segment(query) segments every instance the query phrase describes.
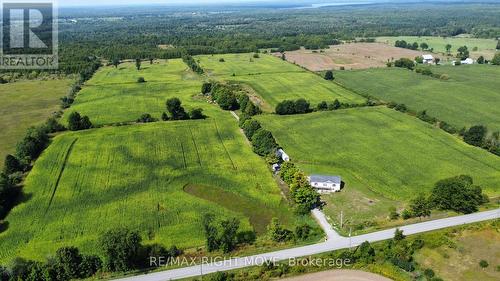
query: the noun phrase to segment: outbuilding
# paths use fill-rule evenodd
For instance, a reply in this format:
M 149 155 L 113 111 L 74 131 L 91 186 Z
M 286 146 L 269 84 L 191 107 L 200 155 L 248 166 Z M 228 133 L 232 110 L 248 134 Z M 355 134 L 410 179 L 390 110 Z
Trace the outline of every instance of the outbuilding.
M 432 55 L 428 54 L 424 54 L 422 57 L 423 59 L 423 63 L 426 64 L 430 64 L 434 62 L 434 59 Z

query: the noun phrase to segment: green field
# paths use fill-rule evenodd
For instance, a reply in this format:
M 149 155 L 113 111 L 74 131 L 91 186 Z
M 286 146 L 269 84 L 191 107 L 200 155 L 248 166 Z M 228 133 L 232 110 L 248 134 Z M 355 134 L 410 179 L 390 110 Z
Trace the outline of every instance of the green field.
M 190 71 L 180 59 L 156 61 L 152 66 L 149 62 L 143 62 L 140 72 L 136 70 L 135 63 L 121 63 L 117 69 L 111 66 L 101 68 L 79 93 L 74 104 L 65 114 L 64 119 L 74 110 L 84 115 L 88 115 L 93 123 L 99 125 L 114 123 L 135 121 L 144 113 L 149 113 L 156 118 L 160 118 L 162 112 L 166 111 L 165 103 L 168 98 L 175 97 L 180 98 L 187 111 L 195 107 L 202 107 L 207 110 L 216 109 L 216 107 L 208 106 L 205 100 L 196 99 L 201 89 L 202 79 Z M 147 82 L 141 84 L 136 82 L 139 77 L 144 77 Z
M 451 52 L 453 55 L 457 53 L 457 49 L 462 46 L 467 46 L 473 58 L 476 58 L 482 55 L 487 59 L 491 59 L 495 52 L 497 41 L 493 39 L 467 38 L 468 37 L 440 37 L 424 36 L 420 37 L 416 36 L 401 36 L 397 37 L 377 37 L 376 40 L 394 46 L 396 40 L 404 40 L 409 43 L 416 42 L 420 44 L 426 42 L 429 46 L 429 48 L 433 48 L 435 52 L 446 53 L 446 45 L 448 44 L 452 45 Z M 474 47 L 478 47 L 476 51 L 473 51 Z
M 261 54 L 259 58 L 252 58 L 252 54 L 226 54 L 220 55 L 197 56 L 196 59 L 199 60 L 202 67 L 206 72 L 208 77 L 213 79 L 240 82 L 250 86 L 270 108 L 274 108 L 279 102 L 288 99 L 294 99 L 303 98 L 309 101 L 313 107 L 322 101 L 332 101 L 337 98 L 340 102 L 353 103 L 363 103 L 365 99 L 339 86 L 301 68 L 270 55 Z M 224 58 L 224 63 L 218 60 Z
M 28 198 L 27 202 L 16 207 L 6 219 L 9 223 L 6 231 L 0 234 L 0 261 L 4 262 L 16 256 L 40 260 L 60 247 L 66 245 L 79 246 L 84 252 L 96 252 L 96 240 L 99 234 L 113 227 L 125 227 L 139 231 L 147 243 L 160 243 L 166 246 L 176 245 L 181 248 L 202 246 L 204 242 L 200 220 L 202 214 L 211 212 L 219 216 L 235 216 L 241 219 L 243 229 L 249 229 L 251 224 L 259 231 L 269 223 L 270 215 L 278 217 L 292 228 L 294 219 L 263 159 L 254 154 L 239 130 L 236 121 L 229 118 L 197 121 L 159 122 L 154 124 L 107 128 L 63 134 L 55 138 L 52 145 L 43 153 L 26 180 L 24 190 Z M 266 217 L 260 218 L 249 215 L 249 205 L 267 211 Z M 202 194 L 215 190 L 223 190 L 218 195 L 219 199 L 212 200 Z M 245 203 L 240 206 L 220 200 L 224 193 L 233 200 Z M 185 191 L 184 186 L 195 186 L 197 191 Z
M 493 130 L 500 130 L 500 81 L 500 67 L 484 65 L 465 65 L 460 67 L 446 66 L 437 66 L 430 68 L 434 73 L 447 74 L 450 79 L 445 81 L 415 73 L 407 70 L 396 68 L 372 69 L 356 71 L 336 71 L 336 82 L 341 84 L 360 93 L 373 96 L 383 100 L 406 104 L 409 108 L 417 111 L 426 110 L 428 114 L 453 125 L 458 128 L 467 127 L 478 124 L 482 124 Z
M 470 174 L 489 196 L 500 196 L 500 158 L 479 148 L 473 147 L 450 135 L 415 118 L 384 107 L 378 108 L 364 108 L 289 116 L 275 116 L 267 115 L 258 117 L 264 127 L 272 131 L 279 144 L 283 146 L 292 159 L 307 173 L 334 175 L 341 175 L 345 184 L 345 189 L 340 193 L 325 197 L 328 203 L 326 211 L 335 219 L 342 209 L 346 218 L 357 219 L 368 218 L 373 222 L 377 216 L 387 216 L 389 206 L 403 205 L 420 192 L 429 192 L 436 181 L 449 177 L 464 174 Z
M 22 81 L 5 84 L 0 84 L 0 131 L 2 132 L 0 136 L 0 169 L 4 165 L 3 161 L 6 155 L 15 152 L 15 145 L 24 135 L 28 127 L 44 122 L 54 112 L 59 111 L 59 99 L 67 94 L 70 86 L 71 80 L 67 79 L 49 80 L 44 81 L 40 80 Z

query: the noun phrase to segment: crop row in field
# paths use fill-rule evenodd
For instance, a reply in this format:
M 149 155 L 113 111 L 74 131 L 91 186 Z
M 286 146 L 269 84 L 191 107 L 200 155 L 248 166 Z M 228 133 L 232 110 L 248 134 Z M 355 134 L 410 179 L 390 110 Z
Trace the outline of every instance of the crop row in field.
M 218 80 L 235 81 L 250 85 L 268 106 L 273 108 L 280 102 L 287 99 L 294 99 L 303 98 L 309 101 L 314 106 L 323 101 L 332 101 L 336 99 L 342 102 L 349 103 L 363 103 L 365 99 L 337 85 L 303 69 L 273 56 L 269 55 L 260 54 L 259 58 L 255 58 L 250 54 L 226 54 L 222 55 L 215 55 L 197 56 L 201 66 L 206 72 L 208 77 Z
M 0 136 L 0 169 L 4 166 L 3 160 L 7 154 L 15 152 L 15 145 L 24 135 L 28 127 L 42 123 L 55 112 L 59 110 L 59 99 L 67 94 L 71 82 L 68 78 L 58 80 L 48 80 L 44 81 L 40 80 L 25 81 L 21 81 L 5 84 L 0 84 L 0 131 L 2 132 Z
M 459 128 L 480 124 L 484 125 L 493 130 L 500 130 L 500 95 L 498 91 L 500 87 L 500 67 L 485 65 L 465 65 L 460 67 L 446 66 L 437 66 L 431 67 L 432 72 L 447 75 L 450 79 L 444 80 L 422 75 L 408 70 L 396 68 L 373 69 L 354 71 L 338 71 L 336 81 L 357 92 L 384 100 L 405 104 L 413 110 L 427 110 L 428 114 L 453 125 Z
M 242 137 L 235 121 L 229 118 L 219 120 L 164 122 L 138 126 L 112 127 L 74 133 L 67 133 L 56 137 L 51 145 L 40 158 L 26 180 L 24 190 L 28 201 L 16 207 L 6 219 L 9 223 L 6 231 L 0 233 L 0 261 L 5 262 L 16 256 L 28 258 L 41 259 L 63 245 L 74 245 L 86 252 L 96 252 L 97 235 L 113 227 L 125 227 L 139 231 L 147 243 L 158 243 L 168 246 L 190 247 L 203 245 L 204 241 L 200 219 L 202 214 L 211 212 L 219 216 L 234 216 L 240 218 L 244 229 L 254 227 L 260 231 L 271 219 L 267 216 L 260 218 L 249 214 L 245 206 L 228 206 L 205 197 L 202 189 L 194 196 L 184 190 L 185 186 L 190 185 L 223 190 L 219 197 L 229 196 L 266 210 L 280 218 L 284 223 L 294 225 L 294 220 L 263 160 L 253 153 Z

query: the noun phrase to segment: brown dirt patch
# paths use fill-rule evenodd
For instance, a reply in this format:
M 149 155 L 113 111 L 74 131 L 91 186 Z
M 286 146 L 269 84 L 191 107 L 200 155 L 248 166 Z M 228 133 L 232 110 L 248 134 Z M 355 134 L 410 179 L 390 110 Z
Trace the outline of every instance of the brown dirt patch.
M 392 280 L 372 273 L 356 270 L 329 270 L 331 271 L 326 271 L 309 274 L 304 275 L 290 278 L 282 279 L 288 281 L 308 281 L 312 280 L 317 281 L 390 281 Z
M 290 62 L 295 63 L 312 71 L 320 71 L 332 69 L 339 69 L 343 66 L 346 70 L 355 69 L 363 69 L 377 67 L 385 67 L 388 60 L 394 60 L 404 57 L 413 59 L 415 57 L 425 54 L 425 52 L 417 51 L 394 47 L 383 43 L 349 43 L 345 44 L 332 46 L 322 52 L 315 52 L 303 49 L 286 53 L 286 59 Z

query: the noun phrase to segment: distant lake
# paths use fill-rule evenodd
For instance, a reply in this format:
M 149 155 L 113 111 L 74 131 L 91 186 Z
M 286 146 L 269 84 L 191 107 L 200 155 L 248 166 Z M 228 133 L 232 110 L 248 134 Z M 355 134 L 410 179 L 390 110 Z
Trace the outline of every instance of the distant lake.
M 372 4 L 373 2 L 336 2 L 332 3 L 321 3 L 313 4 L 306 6 L 302 6 L 291 8 L 294 9 L 312 9 L 324 7 L 334 6 L 338 6 L 357 5 Z

